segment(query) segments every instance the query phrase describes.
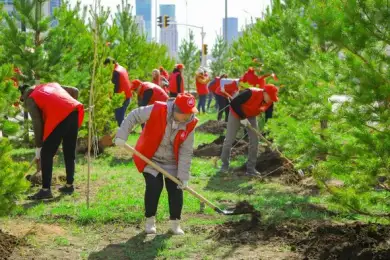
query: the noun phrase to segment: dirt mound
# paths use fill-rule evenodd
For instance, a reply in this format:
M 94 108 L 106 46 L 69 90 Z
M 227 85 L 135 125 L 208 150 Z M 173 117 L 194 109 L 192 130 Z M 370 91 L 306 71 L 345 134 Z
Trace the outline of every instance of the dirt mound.
M 33 186 L 37 186 L 42 185 L 42 175 L 40 171 L 39 173 L 30 175 L 27 175 L 26 178 L 31 184 Z M 64 184 L 66 181 L 66 176 L 64 175 L 59 175 L 53 174 L 52 183 L 51 185 L 54 186 L 58 184 Z
M 300 253 L 303 259 L 319 259 L 323 260 L 338 259 L 348 259 L 375 260 L 390 259 L 390 226 L 355 223 L 343 225 L 339 225 L 328 223 L 314 223 L 308 224 L 290 223 L 277 226 L 273 225 L 269 226 L 255 225 L 251 222 L 243 220 L 239 222 L 229 222 L 219 226 L 211 236 L 222 243 L 255 244 L 261 244 L 278 241 L 290 245 L 291 251 L 296 251 Z
M 209 120 L 198 127 L 197 126 L 196 131 L 214 134 L 219 135 L 223 135 L 227 125 L 227 123 L 225 122 L 214 120 Z
M 12 253 L 14 249 L 18 244 L 18 241 L 16 237 L 2 232 L 0 229 L 0 260 L 4 259 L 8 259 Z
M 219 136 L 219 137 L 212 142 L 213 143 L 199 145 L 197 149 L 194 151 L 194 155 L 198 157 L 209 157 L 220 156 L 222 152 L 223 144 L 225 137 L 223 136 Z M 236 140 L 233 145 L 234 149 L 233 147 L 231 155 L 233 157 L 240 155 L 244 155 L 247 154 L 248 150 L 248 144 L 246 141 L 242 140 Z

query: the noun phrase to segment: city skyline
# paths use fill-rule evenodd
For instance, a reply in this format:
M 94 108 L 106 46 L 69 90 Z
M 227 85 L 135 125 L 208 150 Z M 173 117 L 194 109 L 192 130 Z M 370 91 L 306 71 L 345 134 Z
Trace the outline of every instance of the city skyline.
M 227 35 L 225 35 L 225 27 L 226 25 L 225 20 L 227 19 L 223 18 L 222 20 L 223 26 L 223 38 L 228 42 L 226 43 L 230 44 L 235 40 L 238 38 L 238 18 L 236 17 L 228 17 L 227 20 L 227 26 L 228 30 L 227 31 Z
M 134 15 L 138 16 L 142 16 L 145 22 L 145 32 L 148 41 L 151 41 L 152 37 L 152 0 L 136 0 L 135 4 L 136 14 Z

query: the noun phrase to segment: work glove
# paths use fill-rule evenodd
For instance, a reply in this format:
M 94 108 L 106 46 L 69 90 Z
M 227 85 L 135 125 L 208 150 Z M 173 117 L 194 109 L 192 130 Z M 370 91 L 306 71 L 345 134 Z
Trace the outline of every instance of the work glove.
M 115 145 L 120 147 L 124 147 L 126 143 L 126 141 L 124 140 L 119 138 L 115 138 Z
M 182 189 L 183 190 L 187 188 L 188 186 L 188 181 L 180 181 L 183 183 L 180 185 L 178 185 L 178 189 Z
M 244 119 L 239 122 L 246 127 L 246 126 L 250 125 L 250 123 L 248 119 Z
M 41 149 L 43 148 L 39 147 L 41 148 L 37 147 L 35 153 L 35 159 L 40 160 L 41 156 Z

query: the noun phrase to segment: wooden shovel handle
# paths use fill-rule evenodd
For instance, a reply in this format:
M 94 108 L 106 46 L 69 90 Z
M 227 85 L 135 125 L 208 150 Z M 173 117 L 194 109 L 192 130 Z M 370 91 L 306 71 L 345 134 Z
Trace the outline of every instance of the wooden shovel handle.
M 35 162 L 37 162 L 37 159 L 34 157 L 32 161 L 31 161 L 29 166 L 28 169 L 27 169 L 25 174 L 23 175 L 26 176 L 28 175 L 28 171 L 31 169 Z
M 168 172 L 152 161 L 136 150 L 132 147 L 127 144 L 124 145 L 125 149 L 132 153 L 136 155 L 149 165 L 177 184 L 182 186 L 182 182 L 178 179 L 170 174 Z M 194 196 L 205 203 L 213 209 L 218 212 L 222 211 L 218 207 L 201 195 L 191 188 L 187 186 L 185 189 L 186 190 Z

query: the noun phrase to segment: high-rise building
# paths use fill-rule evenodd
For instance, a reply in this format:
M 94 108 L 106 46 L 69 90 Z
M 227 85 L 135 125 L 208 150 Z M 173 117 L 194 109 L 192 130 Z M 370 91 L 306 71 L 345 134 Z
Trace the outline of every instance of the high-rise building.
M 169 53 L 173 58 L 177 58 L 178 52 L 178 31 L 177 26 L 176 24 L 172 24 L 165 28 L 161 28 L 160 33 L 160 43 L 165 45 L 168 47 Z M 170 17 L 170 22 L 176 22 L 175 5 L 160 5 L 160 16 L 164 17 L 165 15 Z
M 228 44 L 230 44 L 235 40 L 238 38 L 238 18 L 232 17 L 228 17 L 227 20 L 227 35 L 225 35 L 225 26 L 226 26 L 225 22 L 225 18 L 223 18 L 223 35 Z
M 142 16 L 144 21 L 145 21 L 145 25 L 146 33 L 148 41 L 151 41 L 152 31 L 152 23 L 151 19 L 152 15 L 152 0 L 136 0 L 136 15 L 138 16 Z
M 138 30 L 141 35 L 144 35 L 146 30 L 145 27 L 145 22 L 143 18 L 143 16 L 136 16 L 135 19 L 135 23 L 137 24 Z
M 42 6 L 42 14 L 45 16 L 50 16 L 54 15 L 54 12 L 55 8 L 60 7 L 61 3 L 61 0 L 52 0 L 45 2 Z M 0 4 L 4 4 L 4 8 L 11 16 L 14 9 L 14 7 L 13 0 L 0 0 Z M 57 23 L 57 21 L 53 21 L 51 24 L 51 26 L 55 26 Z
M 168 48 L 169 53 L 173 58 L 177 58 L 178 46 L 178 34 L 177 25 L 172 25 L 172 24 L 165 28 L 161 28 L 160 33 L 160 43 L 166 45 Z M 175 9 L 176 9 L 175 5 L 170 4 L 172 5 L 160 5 L 160 16 L 164 17 L 165 16 L 169 16 L 170 18 L 169 17 L 170 22 L 175 22 L 176 18 Z

